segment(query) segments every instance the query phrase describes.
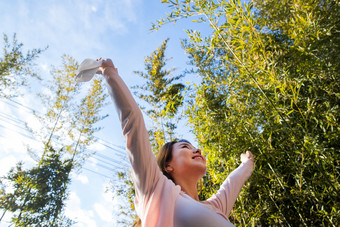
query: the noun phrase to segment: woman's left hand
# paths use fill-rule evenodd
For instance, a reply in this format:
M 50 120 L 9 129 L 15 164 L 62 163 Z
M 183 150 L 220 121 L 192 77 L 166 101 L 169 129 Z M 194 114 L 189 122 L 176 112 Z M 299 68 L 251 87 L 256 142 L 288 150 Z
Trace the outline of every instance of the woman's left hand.
M 254 161 L 254 155 L 249 151 L 245 152 L 247 153 L 242 153 L 241 156 L 241 162 L 243 163 L 247 161 L 248 160 L 252 160 L 253 163 Z

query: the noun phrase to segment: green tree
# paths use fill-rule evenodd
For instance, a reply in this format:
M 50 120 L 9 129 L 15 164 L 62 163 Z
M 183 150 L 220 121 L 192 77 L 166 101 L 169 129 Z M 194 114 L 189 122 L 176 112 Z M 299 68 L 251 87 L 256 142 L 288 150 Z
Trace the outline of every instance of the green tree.
M 165 39 L 159 48 L 152 52 L 150 56 L 146 57 L 145 62 L 145 72 L 141 71 L 136 71 L 134 72 L 146 82 L 142 85 L 137 85 L 133 87 L 138 98 L 146 102 L 146 107 L 141 107 L 145 110 L 147 115 L 153 123 L 153 127 L 149 130 L 150 139 L 152 142 L 153 148 L 156 153 L 166 141 L 170 141 L 174 139 L 174 132 L 176 128 L 176 122 L 178 122 L 179 118 L 177 114 L 178 110 L 183 104 L 183 96 L 182 94 L 185 86 L 181 83 L 177 82 L 183 75 L 175 76 L 173 74 L 174 69 L 166 69 L 164 68 L 169 60 L 165 58 L 165 52 L 169 39 Z
M 80 168 L 84 160 L 91 154 L 87 152 L 86 147 L 95 141 L 94 133 L 102 128 L 95 125 L 108 115 L 101 115 L 101 110 L 105 104 L 106 95 L 100 79 L 94 79 L 84 90 L 75 81 L 75 72 L 78 67 L 77 61 L 70 57 L 64 54 L 62 66 L 52 71 L 52 81 L 49 82 L 49 95 L 40 95 L 46 108 L 46 113 L 35 113 L 42 124 L 42 128 L 37 131 L 30 130 L 37 136 L 44 146 L 48 148 L 39 153 L 39 151 L 30 151 L 37 161 L 36 167 L 30 170 L 24 171 L 37 174 L 32 176 L 37 184 L 30 184 L 30 177 L 23 183 L 28 185 L 25 192 L 20 198 L 16 198 L 19 194 L 9 195 L 15 199 L 21 201 L 18 206 L 12 203 L 1 208 L 11 211 L 16 211 L 19 213 L 12 221 L 17 225 L 27 226 L 28 225 L 39 225 L 39 217 L 42 215 L 47 215 L 48 223 L 59 223 L 58 220 L 65 220 L 65 225 L 72 223 L 67 219 L 65 219 L 62 212 L 64 205 L 63 201 L 67 198 L 67 187 L 70 181 L 69 175 L 72 170 Z M 63 179 L 54 178 L 54 183 L 61 186 L 55 194 L 55 199 L 58 199 L 58 203 L 52 201 L 52 197 L 46 197 L 41 190 L 36 190 L 37 187 L 45 187 L 44 185 L 40 186 L 39 183 L 50 181 L 48 176 L 32 170 L 39 169 L 50 168 L 45 166 L 49 163 L 50 155 L 53 157 L 60 157 L 61 160 L 67 161 L 69 170 L 64 173 L 65 175 Z M 39 197 L 48 199 L 41 206 Z M 53 209 L 55 211 L 49 213 L 44 210 Z M 6 192 L 2 191 L 3 195 L 1 195 L 6 197 Z M 80 94 L 85 97 L 79 98 Z
M 242 225 L 303 225 L 307 226 L 324 225 L 336 226 L 339 222 L 339 203 L 337 199 L 339 188 L 339 127 L 339 66 L 339 33 L 340 7 L 338 1 L 254 1 L 243 3 L 239 1 L 186 1 L 165 1 L 172 9 L 168 16 L 154 25 L 155 30 L 167 23 L 175 22 L 183 18 L 190 18 L 195 23 L 199 23 L 210 28 L 210 33 L 187 29 L 188 39 L 183 41 L 183 46 L 189 55 L 191 64 L 202 79 L 202 83 L 196 86 L 187 112 L 190 123 L 198 141 L 208 157 L 208 172 L 205 178 L 201 198 L 207 198 L 216 191 L 228 173 L 237 166 L 239 153 L 249 149 L 257 155 L 256 170 L 235 205 L 235 212 L 231 216 L 232 222 Z
M 0 59 L 0 98 L 9 98 L 17 96 L 18 94 L 19 87 L 28 85 L 28 79 L 31 77 L 39 78 L 37 74 L 32 70 L 34 65 L 34 60 L 40 55 L 43 50 L 41 49 L 34 49 L 30 50 L 25 54 L 23 54 L 23 44 L 18 42 L 16 38 L 16 34 L 13 35 L 12 43 L 9 41 L 8 37 L 5 33 L 3 36 L 4 44 L 3 50 Z
M 1 181 L 7 184 L 1 184 L 3 189 L 0 200 L 0 207 L 8 210 L 14 213 L 11 221 L 18 226 L 69 226 L 73 223 L 68 218 L 62 215 L 64 201 L 67 195 L 65 192 L 64 183 L 70 181 L 69 174 L 72 167 L 72 162 L 69 160 L 62 160 L 62 151 L 55 151 L 51 146 L 45 146 L 45 157 L 39 166 L 26 170 L 23 169 L 23 163 L 18 163 L 15 168 L 12 168 L 7 176 L 2 177 Z M 8 186 L 14 189 L 13 192 L 5 193 L 4 192 Z M 26 204 L 19 214 L 16 211 L 20 210 L 23 203 Z
M 87 146 L 95 141 L 94 133 L 102 129 L 95 124 L 109 115 L 102 115 L 100 111 L 107 104 L 106 101 L 107 96 L 104 90 L 102 79 L 94 79 L 86 85 L 75 82 L 75 77 L 78 64 L 72 57 L 65 55 L 62 58 L 62 66 L 58 68 L 54 68 L 51 73 L 53 78 L 46 86 L 48 93 L 43 94 L 39 93 L 43 104 L 46 109 L 46 113 L 34 113 L 42 124 L 42 128 L 36 131 L 30 130 L 44 143 L 49 144 L 60 149 L 65 148 L 73 157 L 76 153 L 79 162 L 88 155 L 84 153 Z

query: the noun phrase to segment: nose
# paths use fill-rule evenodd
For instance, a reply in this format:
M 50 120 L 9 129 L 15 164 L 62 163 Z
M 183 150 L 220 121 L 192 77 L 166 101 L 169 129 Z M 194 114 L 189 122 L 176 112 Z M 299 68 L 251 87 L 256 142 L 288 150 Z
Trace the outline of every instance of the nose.
M 201 154 L 201 150 L 197 148 L 194 152 L 194 153 L 198 153 Z

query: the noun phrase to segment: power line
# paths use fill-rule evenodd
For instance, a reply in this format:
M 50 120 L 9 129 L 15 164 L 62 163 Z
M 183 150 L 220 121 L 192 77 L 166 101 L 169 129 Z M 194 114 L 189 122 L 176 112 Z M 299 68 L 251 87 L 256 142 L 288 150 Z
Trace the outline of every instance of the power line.
M 25 108 L 27 110 L 31 110 L 29 111 L 40 113 L 40 112 L 32 108 L 18 102 L 13 100 L 14 99 L 8 99 L 4 100 L 0 100 L 3 102 L 7 104 L 16 108 L 17 108 L 15 105 L 8 103 L 11 102 L 15 104 Z M 8 101 L 10 102 L 7 102 Z
M 83 167 L 81 168 L 85 170 L 93 173 L 104 177 L 107 178 L 111 179 L 113 178 L 106 175 L 95 171 L 87 168 L 85 167 Z
M 117 168 L 122 168 L 124 167 L 119 164 L 122 164 L 114 160 L 115 163 L 117 163 L 117 164 L 109 163 L 97 158 L 94 159 L 99 160 L 97 161 L 102 162 L 106 164 L 111 165 Z M 12 129 L 6 127 L 1 124 L 0 123 L 0 127 L 2 127 L 13 131 L 17 133 L 30 139 L 34 140 L 36 139 L 27 135 Z M 104 164 L 98 163 L 95 164 L 101 167 L 111 171 L 116 171 L 113 169 L 108 167 L 103 165 Z M 95 153 L 94 155 L 90 157 L 90 158 L 94 158 L 93 156 L 97 156 L 102 157 L 105 155 L 97 154 Z M 6 136 L 0 135 L 1 137 L 5 137 Z M 112 158 L 111 160 L 113 160 Z
M 95 138 L 102 141 L 107 144 L 114 146 L 120 149 L 122 149 L 123 152 L 124 150 L 124 153 L 126 148 L 123 146 L 117 145 L 107 141 L 101 138 L 94 136 Z
M 0 117 L 7 119 L 14 122 L 18 122 L 18 124 L 26 125 L 25 121 L 22 120 L 14 117 L 10 115 L 3 112 L 0 112 Z M 98 143 L 118 153 L 120 156 L 125 157 L 123 153 L 125 152 L 120 150 L 119 150 L 116 148 L 106 144 L 102 142 L 97 141 L 97 143 Z M 6 121 L 6 123 L 13 125 L 24 130 L 28 132 L 30 132 L 27 128 L 16 124 L 12 123 Z M 121 146 L 110 143 L 97 137 L 96 138 L 100 139 L 100 140 L 110 144 L 119 148 L 122 149 Z M 30 138 L 33 139 L 33 138 L 34 137 Z
M 116 164 L 106 162 L 98 158 L 95 158 L 97 160 L 100 162 L 102 162 L 106 164 L 111 165 L 117 168 L 122 168 L 124 167 L 119 165 L 116 165 L 121 163 L 118 163 L 120 162 L 114 161 Z M 27 135 L 17 131 L 9 128 L 0 124 L 0 127 L 2 127 L 13 131 L 17 133 L 30 139 L 34 140 L 36 139 Z M 101 167 L 111 171 L 116 171 L 113 169 L 108 167 L 103 165 L 104 164 L 98 163 L 95 164 Z M 94 156 L 100 156 L 102 155 L 94 154 Z M 6 138 L 5 136 L 1 135 L 0 136 Z M 94 157 L 91 156 L 90 158 L 94 158 Z M 112 158 L 111 160 L 113 160 Z
M 116 170 L 110 168 L 113 167 L 119 169 L 119 168 L 123 168 L 124 166 L 119 164 L 115 164 L 111 163 L 101 160 L 98 158 L 94 156 L 92 156 L 88 159 L 94 159 L 100 162 L 98 163 L 94 163 L 96 164 L 100 164 L 101 167 L 106 166 L 103 168 L 107 168 L 105 169 L 116 171 Z M 107 166 L 105 165 L 109 165 L 109 167 Z
M 109 160 L 113 162 L 114 163 L 110 163 L 106 161 L 101 160 L 103 159 L 95 158 L 100 162 L 102 162 L 106 164 L 115 166 L 116 168 L 120 168 L 124 167 L 120 165 L 123 164 L 105 155 L 101 154 L 100 155 L 97 151 L 93 156 L 98 156 L 106 160 Z M 19 134 L 30 139 L 35 140 L 37 140 L 31 136 L 28 135 L 13 129 L 7 127 L 1 124 L 0 123 L 0 127 L 2 127 L 8 130 L 14 131 L 14 132 Z M 108 167 L 104 167 L 104 168 L 108 169 L 109 168 Z M 1 135 L 1 137 L 6 137 L 2 135 Z M 102 167 L 104 166 L 102 164 L 101 167 Z M 109 169 L 109 170 L 113 170 L 111 169 Z M 89 149 L 88 151 L 90 151 Z M 124 160 L 123 158 L 122 160 Z
M 25 122 L 8 114 L 1 112 L 0 111 L 0 115 L 2 115 L 2 117 L 17 123 L 20 124 L 25 124 Z
M 5 128 L 5 129 L 13 131 L 25 137 L 30 139 L 35 140 L 35 138 L 33 138 L 33 137 L 18 131 L 7 127 L 4 125 L 0 123 L 0 127 Z M 3 137 L 6 137 L 2 135 L 0 135 Z
M 105 155 L 101 154 L 98 153 L 97 156 L 99 156 L 105 159 L 105 160 L 109 160 L 118 164 L 122 164 L 116 161 L 118 160 L 116 160 L 111 158 Z M 121 159 L 127 163 L 130 163 L 125 161 L 127 160 L 125 160 L 125 159 Z
M 118 145 L 112 143 L 100 138 L 96 136 L 94 136 L 95 138 L 104 142 L 104 143 L 99 143 L 105 146 L 110 149 L 115 150 L 117 149 L 113 148 L 116 147 L 122 150 L 118 152 L 123 152 L 125 151 L 125 147 Z M 32 111 L 30 112 L 35 112 L 39 113 L 40 112 L 30 107 L 28 107 L 18 102 L 11 99 L 6 99 L 9 101 L 17 105 L 24 107 L 26 109 Z M 6 100 L 0 100 L 9 105 L 13 106 L 14 108 L 18 108 L 18 107 L 5 101 Z M 13 118 L 17 121 L 23 122 L 23 124 L 27 123 L 21 120 L 22 119 L 15 118 Z M 6 114 L 6 115 L 8 114 L 4 113 L 2 114 Z M 105 142 L 107 144 L 104 144 Z M 108 144 L 110 145 L 105 145 Z M 111 147 L 113 146 L 114 146 L 115 147 Z
M 122 163 L 105 155 L 94 152 L 95 153 L 92 157 L 96 159 L 96 160 L 100 162 L 95 164 L 102 168 L 112 171 L 117 171 L 113 169 L 106 166 L 100 163 L 105 163 L 118 169 L 123 169 Z M 14 122 L 21 122 L 18 124 L 24 124 L 24 121 L 21 120 L 17 118 L 12 117 L 12 116 L 5 113 L 0 113 L 1 117 L 9 120 L 13 122 L 5 122 L 16 127 L 22 129 L 27 132 L 29 132 L 29 130 L 28 129 L 21 126 L 13 123 Z M 0 124 L 0 127 L 2 127 L 8 130 L 14 131 L 14 132 L 19 134 L 27 138 L 34 140 L 37 140 L 33 137 L 28 135 L 21 132 L 8 127 L 4 125 Z M 120 151 L 107 145 L 103 144 L 106 147 L 111 149 L 118 153 L 121 158 L 122 161 L 125 161 L 123 156 Z M 114 163 L 110 163 L 106 161 L 101 160 L 103 159 L 109 160 Z M 96 158 L 94 157 L 93 156 L 98 156 L 98 157 L 102 158 L 102 159 Z M 4 138 L 6 136 L 0 135 Z
M 123 157 L 126 157 L 122 154 L 123 152 L 119 150 L 118 150 L 115 148 L 103 143 L 99 142 L 98 143 L 106 147 L 107 148 L 108 148 L 114 151 L 118 152 L 119 155 Z
M 92 156 L 92 158 L 96 159 L 96 160 L 111 166 L 111 165 L 116 166 L 121 164 L 118 162 L 117 161 L 118 164 L 111 163 L 105 160 L 103 160 L 97 157 L 93 157 L 96 156 L 97 156 L 97 155 L 93 155 L 95 156 Z M 102 157 L 100 156 L 98 155 L 99 157 Z
M 108 170 L 112 172 L 117 172 L 117 169 L 123 169 L 129 163 L 126 161 L 125 148 L 123 147 L 104 140 L 100 138 L 95 136 L 98 143 L 109 149 L 114 151 L 119 158 L 121 162 L 118 161 L 103 154 L 100 154 L 97 150 L 90 158 L 98 160 L 95 164 L 97 167 L 102 168 Z M 26 126 L 26 122 L 18 118 L 3 112 L 0 112 L 0 119 L 8 124 L 15 126 L 17 128 L 21 129 L 25 132 L 31 133 Z M 39 113 L 39 112 L 30 107 L 24 105 L 16 101 L 10 99 L 6 101 L 0 100 L 14 108 L 18 110 L 19 106 L 33 113 L 35 112 Z M 0 127 L 13 131 L 23 136 L 32 140 L 36 141 L 35 138 L 20 131 L 10 128 L 5 125 L 0 124 Z M 106 178 L 112 179 L 113 178 L 106 175 L 90 169 L 83 166 L 82 169 L 86 169 L 85 170 Z M 114 168 L 111 168 L 106 165 L 108 165 Z M 126 165 L 122 164 L 125 162 Z M 91 150 L 86 149 L 89 151 Z
M 97 163 L 95 164 L 107 170 L 114 172 L 117 171 L 115 169 L 108 167 L 100 163 Z
M 0 120 L 7 124 L 13 125 L 18 128 L 22 129 L 26 131 L 28 131 L 27 128 L 24 127 L 19 124 L 21 123 L 11 123 L 7 121 L 6 122 L 6 118 L 7 120 L 11 120 L 6 117 L 2 116 L 0 116 Z

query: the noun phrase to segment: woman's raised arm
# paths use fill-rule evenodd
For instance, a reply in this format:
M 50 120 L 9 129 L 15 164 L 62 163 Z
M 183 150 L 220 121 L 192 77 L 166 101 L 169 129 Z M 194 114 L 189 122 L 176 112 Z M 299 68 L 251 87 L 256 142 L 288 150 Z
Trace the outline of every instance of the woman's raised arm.
M 137 196 L 147 196 L 151 195 L 153 188 L 161 174 L 154 155 L 152 152 L 148 136 L 147 130 L 146 130 L 142 114 L 130 91 L 119 75 L 117 69 L 109 58 L 108 60 L 103 60 L 100 72 L 106 79 L 108 86 L 109 93 L 116 107 L 125 139 L 126 139 L 127 153 L 133 169 L 133 179 L 135 184 Z
M 241 153 L 241 165 L 230 174 L 221 186 L 217 193 L 207 200 L 216 207 L 220 209 L 226 216 L 229 216 L 233 206 L 244 184 L 251 175 L 253 171 L 254 165 L 254 156 L 251 152 L 247 151 L 246 153 Z

